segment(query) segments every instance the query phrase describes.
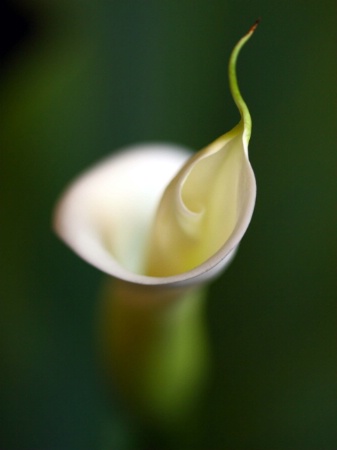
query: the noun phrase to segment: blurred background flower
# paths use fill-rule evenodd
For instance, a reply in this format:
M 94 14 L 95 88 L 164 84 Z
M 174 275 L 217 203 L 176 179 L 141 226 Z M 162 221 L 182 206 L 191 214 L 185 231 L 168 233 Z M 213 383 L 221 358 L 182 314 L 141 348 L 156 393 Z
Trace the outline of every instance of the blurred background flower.
M 216 449 L 334 449 L 337 440 L 336 187 L 336 125 L 337 115 L 336 4 L 333 0 L 286 2 L 256 0 L 141 2 L 124 1 L 14 0 L 2 3 L 1 136 L 1 336 L 0 385 L 1 448 L 91 449 L 96 448 L 136 449 L 151 448 Z M 129 416 L 114 391 L 108 399 L 100 380 L 95 343 L 96 294 L 103 277 L 60 244 L 50 230 L 51 211 L 61 189 L 76 174 L 116 148 L 144 140 L 175 141 L 192 148 L 201 148 L 238 122 L 238 114 L 228 92 L 227 63 L 231 48 L 259 15 L 264 21 L 238 66 L 240 86 L 252 114 L 254 130 L 249 153 L 259 183 L 258 202 L 250 228 L 234 264 L 211 288 L 212 301 L 206 307 L 214 361 L 213 377 L 199 415 L 176 441 L 159 442 Z

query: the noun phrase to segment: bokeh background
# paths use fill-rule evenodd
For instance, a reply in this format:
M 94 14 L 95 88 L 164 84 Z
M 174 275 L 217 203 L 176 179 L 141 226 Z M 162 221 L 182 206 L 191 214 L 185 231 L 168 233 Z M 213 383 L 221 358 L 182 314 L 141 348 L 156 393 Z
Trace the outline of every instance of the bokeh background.
M 0 448 L 5 450 L 30 449 L 56 450 L 127 449 L 294 450 L 334 450 L 337 446 L 337 310 L 336 279 L 337 57 L 337 3 L 333 0 L 314 1 L 228 0 L 113 1 L 103 0 L 11 0 L 2 4 L 1 128 L 1 194 L 0 413 Z M 236 124 L 239 117 L 228 92 L 227 63 L 231 48 L 260 15 L 261 25 L 240 56 L 238 70 L 240 85 L 254 120 L 250 152 L 258 183 L 258 198 L 253 220 L 231 269 L 212 285 L 207 306 L 207 322 L 215 367 L 198 419 L 174 442 L 164 438 L 160 444 L 128 414 L 118 396 L 107 396 L 98 371 L 96 342 L 97 294 L 105 277 L 82 261 L 58 241 L 51 231 L 52 207 L 67 183 L 83 169 L 122 146 L 142 141 L 170 141 L 199 149 Z

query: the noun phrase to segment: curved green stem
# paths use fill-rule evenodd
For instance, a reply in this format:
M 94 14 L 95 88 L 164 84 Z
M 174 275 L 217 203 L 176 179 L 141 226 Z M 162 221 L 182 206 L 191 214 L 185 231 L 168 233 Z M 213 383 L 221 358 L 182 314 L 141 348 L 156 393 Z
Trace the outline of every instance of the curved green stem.
M 246 35 L 241 38 L 234 48 L 232 52 L 230 57 L 228 70 L 229 74 L 229 80 L 230 88 L 234 102 L 235 102 L 239 110 L 243 124 L 244 128 L 246 141 L 248 142 L 250 138 L 252 125 L 251 117 L 247 106 L 245 102 L 242 97 L 239 87 L 237 79 L 236 69 L 237 59 L 240 52 L 242 48 L 245 44 L 250 38 L 258 25 L 259 19 L 250 29 Z

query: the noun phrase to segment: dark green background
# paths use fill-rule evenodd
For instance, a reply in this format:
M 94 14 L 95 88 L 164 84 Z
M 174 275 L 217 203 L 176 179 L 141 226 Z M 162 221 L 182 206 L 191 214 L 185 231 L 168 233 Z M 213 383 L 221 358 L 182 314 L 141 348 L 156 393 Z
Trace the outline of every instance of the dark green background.
M 337 448 L 337 315 L 336 275 L 337 65 L 337 6 L 335 1 L 200 0 L 130 1 L 86 0 L 28 1 L 10 3 L 30 24 L 29 30 L 6 57 L 1 76 L 1 275 L 0 448 L 6 450 L 29 449 L 68 450 L 161 448 L 133 443 L 134 426 L 117 398 L 109 402 L 98 375 L 95 342 L 96 296 L 104 276 L 71 253 L 51 232 L 51 216 L 54 203 L 65 185 L 83 169 L 120 146 L 148 140 L 172 141 L 199 149 L 236 124 L 239 116 L 228 93 L 227 64 L 231 49 L 259 15 L 263 18 L 261 25 L 240 56 L 238 71 L 241 89 L 252 113 L 253 127 L 250 154 L 258 185 L 257 205 L 252 222 L 231 269 L 212 285 L 207 315 L 214 360 L 214 374 L 199 418 L 181 438 L 182 448 L 221 450 L 333 450 Z

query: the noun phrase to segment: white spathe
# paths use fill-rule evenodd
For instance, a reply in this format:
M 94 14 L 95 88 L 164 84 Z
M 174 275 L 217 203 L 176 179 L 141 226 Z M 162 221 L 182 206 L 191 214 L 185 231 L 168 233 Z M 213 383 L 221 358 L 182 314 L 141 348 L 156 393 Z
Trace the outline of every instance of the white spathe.
M 137 285 L 178 287 L 200 284 L 216 276 L 230 261 L 251 220 L 255 204 L 256 190 L 255 177 L 248 158 L 248 146 L 251 130 L 251 120 L 249 112 L 239 90 L 236 77 L 236 59 L 242 47 L 254 31 L 255 25 L 233 50 L 229 64 L 229 76 L 231 92 L 241 114 L 241 120 L 237 126 L 196 154 L 184 148 L 166 144 L 144 144 L 124 149 L 91 169 L 75 181 L 64 194 L 56 209 L 54 225 L 57 233 L 78 255 L 102 271 L 117 278 Z

